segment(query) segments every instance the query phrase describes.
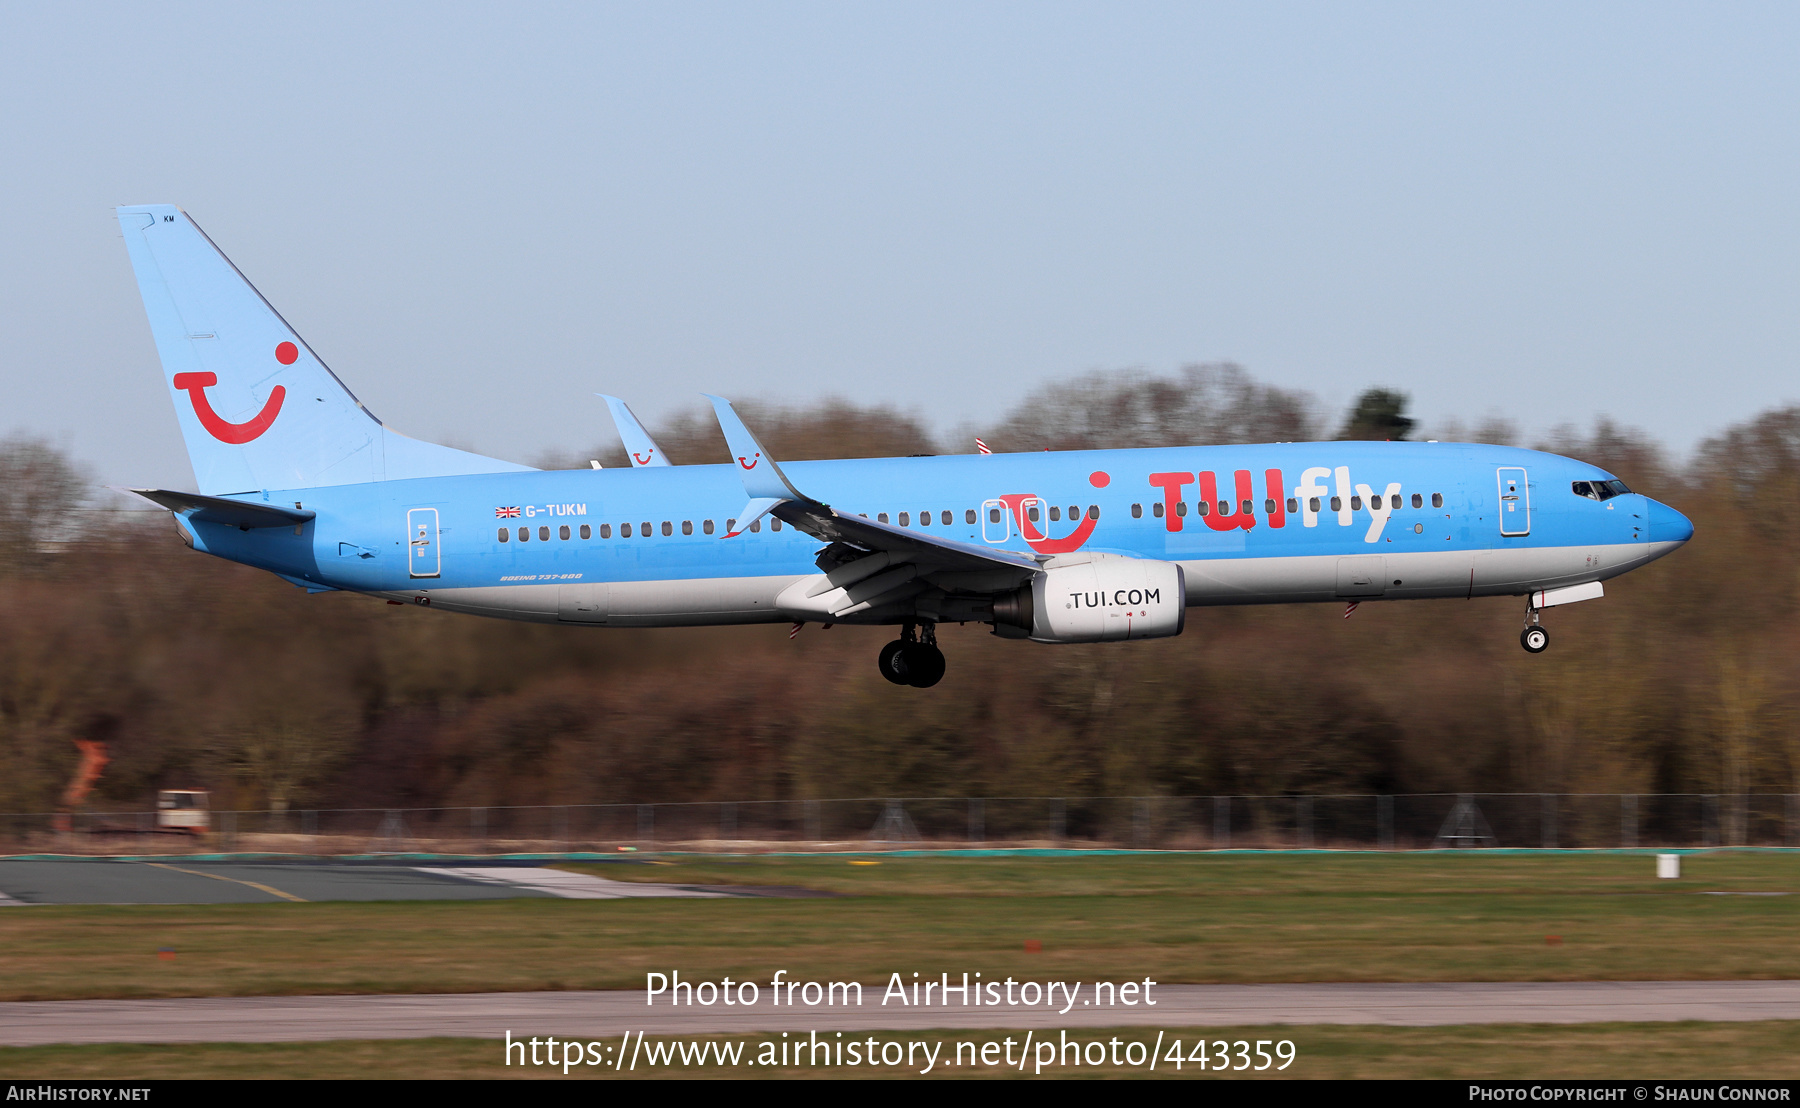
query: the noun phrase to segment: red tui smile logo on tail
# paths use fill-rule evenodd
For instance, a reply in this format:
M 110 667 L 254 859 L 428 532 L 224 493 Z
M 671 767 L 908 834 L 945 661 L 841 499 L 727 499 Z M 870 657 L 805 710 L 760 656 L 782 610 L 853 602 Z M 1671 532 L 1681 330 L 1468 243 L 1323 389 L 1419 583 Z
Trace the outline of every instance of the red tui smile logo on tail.
M 285 386 L 275 385 L 262 409 L 251 419 L 243 423 L 232 423 L 219 416 L 212 408 L 203 390 L 218 383 L 216 375 L 210 372 L 177 373 L 172 380 L 173 387 L 188 392 L 196 414 L 202 425 L 215 439 L 228 444 L 241 445 L 254 440 L 263 434 L 277 417 L 286 396 Z M 292 365 L 299 353 L 293 343 L 283 342 L 276 347 L 276 358 L 282 365 Z

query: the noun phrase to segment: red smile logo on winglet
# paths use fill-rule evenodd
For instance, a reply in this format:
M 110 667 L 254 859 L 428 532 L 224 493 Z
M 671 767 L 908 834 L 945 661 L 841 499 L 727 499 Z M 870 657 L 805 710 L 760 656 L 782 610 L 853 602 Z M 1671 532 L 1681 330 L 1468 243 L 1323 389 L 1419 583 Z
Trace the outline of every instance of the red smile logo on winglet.
M 748 461 L 742 456 L 737 456 L 737 461 L 744 470 L 752 470 L 759 464 L 761 456 L 760 453 L 756 453 L 753 460 Z
M 634 452 L 631 456 L 639 467 L 647 466 L 654 456 L 656 451 L 652 450 L 640 456 L 640 455 Z
M 216 439 L 227 444 L 240 445 L 253 441 L 264 433 L 277 417 L 286 396 L 285 386 L 275 385 L 261 410 L 250 420 L 240 424 L 230 423 L 214 411 L 203 390 L 218 383 L 216 375 L 210 372 L 177 373 L 172 380 L 173 387 L 188 392 L 197 417 L 205 429 Z M 276 358 L 283 365 L 292 365 L 298 358 L 298 349 L 292 342 L 282 342 L 276 348 Z

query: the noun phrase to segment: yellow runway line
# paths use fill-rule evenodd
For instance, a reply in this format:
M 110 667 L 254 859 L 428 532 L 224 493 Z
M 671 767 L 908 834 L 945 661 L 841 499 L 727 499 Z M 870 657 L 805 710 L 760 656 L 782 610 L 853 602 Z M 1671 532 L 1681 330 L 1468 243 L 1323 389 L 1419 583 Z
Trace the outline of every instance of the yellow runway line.
M 272 895 L 294 902 L 307 902 L 305 899 L 261 883 L 188 869 L 162 863 L 147 863 L 143 864 L 171 870 L 245 885 Z

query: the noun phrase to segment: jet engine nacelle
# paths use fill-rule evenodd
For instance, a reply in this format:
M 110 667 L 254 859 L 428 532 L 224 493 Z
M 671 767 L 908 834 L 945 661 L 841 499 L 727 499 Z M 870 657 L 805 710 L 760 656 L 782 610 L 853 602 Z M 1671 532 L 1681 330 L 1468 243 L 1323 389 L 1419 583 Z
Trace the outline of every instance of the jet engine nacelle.
M 1179 564 L 1112 554 L 1093 553 L 1062 556 L 1046 564 L 1030 584 L 996 599 L 993 607 L 996 634 L 1051 643 L 1080 643 L 1178 636 L 1184 628 L 1186 602 L 1184 577 Z

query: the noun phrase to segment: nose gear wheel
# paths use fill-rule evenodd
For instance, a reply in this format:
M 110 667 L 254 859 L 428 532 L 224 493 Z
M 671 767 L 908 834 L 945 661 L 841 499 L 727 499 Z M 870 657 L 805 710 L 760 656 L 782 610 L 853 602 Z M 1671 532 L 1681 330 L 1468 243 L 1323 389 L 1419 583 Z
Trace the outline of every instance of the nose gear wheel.
M 1528 604 L 1525 620 L 1525 626 L 1521 633 L 1520 640 L 1522 646 L 1527 652 L 1535 654 L 1544 652 L 1548 645 L 1548 634 L 1546 629 L 1541 626 L 1539 609 Z

